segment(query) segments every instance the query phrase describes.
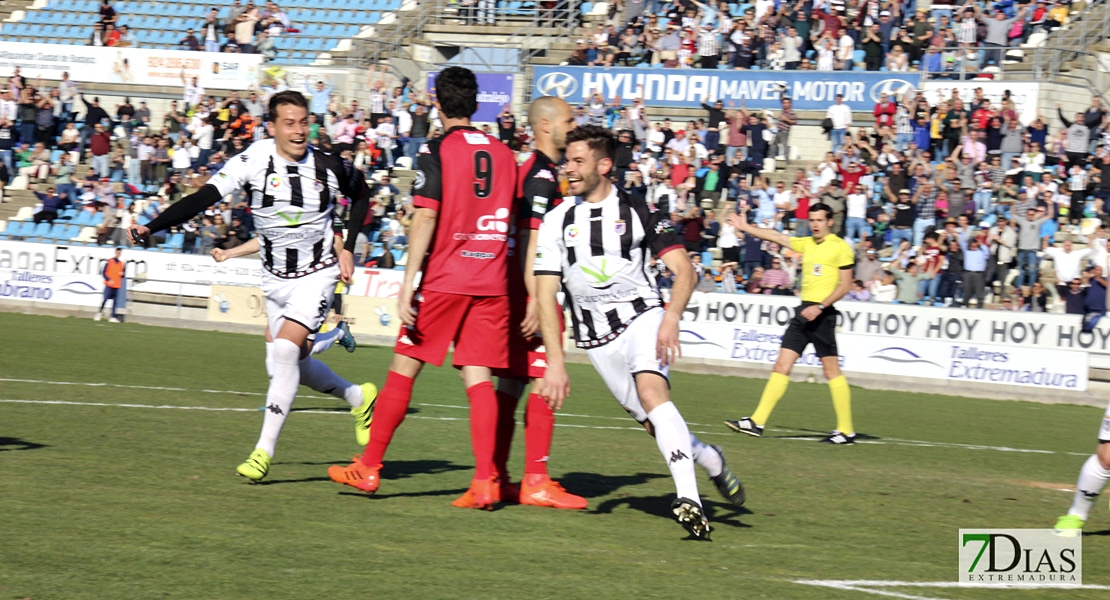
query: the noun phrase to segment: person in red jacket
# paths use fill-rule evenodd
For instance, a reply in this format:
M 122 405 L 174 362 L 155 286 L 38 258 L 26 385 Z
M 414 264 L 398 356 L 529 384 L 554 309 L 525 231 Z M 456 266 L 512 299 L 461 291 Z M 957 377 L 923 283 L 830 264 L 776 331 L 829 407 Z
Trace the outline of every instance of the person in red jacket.
M 116 309 L 120 300 L 119 294 L 122 286 L 125 269 L 125 265 L 120 259 L 122 248 L 116 248 L 114 257 L 109 259 L 105 264 L 102 274 L 105 284 L 103 300 L 99 310 L 93 320 L 98 321 L 102 319 L 105 306 L 110 299 L 113 303 L 110 315 L 109 322 L 114 323 L 120 322 Z
M 876 128 L 894 125 L 894 117 L 897 111 L 897 104 L 890 99 L 888 93 L 882 93 L 878 102 L 875 106 L 873 112 L 875 119 L 875 124 Z

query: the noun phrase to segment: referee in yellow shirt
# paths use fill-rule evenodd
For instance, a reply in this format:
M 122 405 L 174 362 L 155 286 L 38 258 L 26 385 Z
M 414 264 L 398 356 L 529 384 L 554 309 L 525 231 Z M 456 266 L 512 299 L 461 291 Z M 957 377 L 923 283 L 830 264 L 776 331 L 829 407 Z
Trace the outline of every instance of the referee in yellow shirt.
M 801 289 L 801 303 L 782 338 L 781 349 L 756 410 L 751 416 L 724 422 L 735 431 L 760 437 L 774 407 L 786 392 L 792 368 L 809 344 L 813 344 L 828 382 L 837 419 L 837 427 L 821 442 L 835 444 L 853 444 L 856 436 L 852 422 L 850 391 L 847 381 L 840 371 L 835 331 L 838 312 L 832 305 L 847 294 L 853 280 L 854 254 L 849 244 L 829 231 L 834 224 L 832 208 L 823 203 L 819 203 L 809 208 L 810 237 L 795 237 L 770 229 L 763 229 L 748 223 L 745 207 L 740 213 L 729 215 L 728 222 L 739 232 L 786 247 L 803 254 Z

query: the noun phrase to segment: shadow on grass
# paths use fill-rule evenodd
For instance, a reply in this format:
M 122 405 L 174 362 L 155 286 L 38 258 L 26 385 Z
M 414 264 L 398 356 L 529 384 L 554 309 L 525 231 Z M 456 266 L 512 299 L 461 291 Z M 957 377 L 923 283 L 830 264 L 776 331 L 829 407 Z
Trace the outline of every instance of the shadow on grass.
M 323 476 L 325 477 L 308 477 L 297 479 L 273 480 L 264 480 L 256 483 L 258 485 L 269 485 L 293 483 L 304 483 L 324 481 L 330 481 L 329 477 Z
M 46 445 L 27 441 L 18 438 L 0 437 L 0 452 L 5 451 L 28 450 L 32 450 L 47 447 Z
M 1110 529 L 1105 530 L 1097 531 L 1085 531 L 1081 534 L 1085 537 L 1088 536 L 1098 536 L 1103 537 L 1110 536 Z
M 780 430 L 795 432 L 802 432 L 800 433 L 780 433 L 774 434 L 764 433 L 764 437 L 775 439 L 809 439 L 818 440 L 823 439 L 829 435 L 829 431 L 816 430 L 805 428 L 783 426 Z M 881 440 L 882 437 L 856 432 L 856 441 L 873 440 Z
M 611 514 L 617 507 L 626 506 L 652 516 L 673 520 L 674 516 L 670 507 L 675 498 L 669 494 L 661 496 L 642 496 L 610 499 L 594 508 L 592 512 L 600 514 Z M 724 503 L 707 501 L 703 498 L 703 506 L 712 526 L 717 529 L 725 525 L 738 528 L 751 528 L 748 524 L 743 523 L 738 519 L 743 515 L 753 514 L 750 510 L 743 507 L 737 507 Z
M 609 495 L 626 486 L 632 486 L 644 484 L 651 480 L 665 477 L 665 475 L 654 473 L 638 473 L 634 475 L 618 476 L 604 475 L 595 473 L 577 472 L 572 472 L 561 475 L 558 480 L 568 492 L 590 498 L 595 498 Z
M 434 497 L 448 496 L 453 497 L 461 496 L 468 489 L 464 488 L 456 489 L 428 490 L 417 492 L 413 492 L 390 494 L 383 494 L 379 493 L 371 494 L 367 494 L 359 492 L 340 492 L 339 495 L 360 497 L 378 499 L 401 498 Z M 389 483 L 384 481 L 383 486 Z

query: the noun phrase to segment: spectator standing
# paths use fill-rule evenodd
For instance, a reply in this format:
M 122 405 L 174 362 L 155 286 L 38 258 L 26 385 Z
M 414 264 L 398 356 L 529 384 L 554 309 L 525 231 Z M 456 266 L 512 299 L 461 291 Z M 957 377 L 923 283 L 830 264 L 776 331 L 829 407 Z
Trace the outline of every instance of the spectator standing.
M 317 81 L 314 85 L 306 81 L 305 86 L 306 92 L 311 95 L 310 104 L 310 112 L 315 115 L 318 123 L 325 123 L 325 117 L 328 112 L 328 106 L 331 101 L 331 95 L 334 89 L 334 86 L 327 77 Z M 383 105 L 383 115 L 385 110 Z
M 219 52 L 219 40 L 223 29 L 218 18 L 218 9 L 212 8 L 208 13 L 200 28 L 204 41 L 204 49 L 208 52 Z M 193 104 L 186 101 L 187 105 L 191 106 Z
M 826 114 L 826 118 L 830 120 L 831 128 L 830 136 L 832 147 L 832 151 L 837 154 L 844 145 L 845 136 L 852 123 L 852 113 L 850 107 L 843 103 L 843 94 L 837 94 L 833 105 L 829 107 Z
M 123 300 L 122 289 L 124 284 L 125 264 L 121 261 L 122 249 L 117 247 L 113 257 L 106 262 L 101 274 L 104 280 L 105 287 L 101 306 L 94 317 L 94 321 L 100 321 L 103 317 L 103 312 L 108 300 L 113 301 L 109 319 L 109 323 L 119 323 L 120 319 L 117 310 Z
M 1024 215 L 1014 214 L 1014 221 L 1018 228 L 1018 251 L 1017 256 L 1019 275 L 1015 285 L 1020 288 L 1024 285 L 1030 285 L 1038 279 L 1038 253 L 1041 249 L 1042 242 L 1040 233 L 1042 225 L 1051 219 L 1045 213 L 1044 208 L 1038 208 L 1030 206 Z

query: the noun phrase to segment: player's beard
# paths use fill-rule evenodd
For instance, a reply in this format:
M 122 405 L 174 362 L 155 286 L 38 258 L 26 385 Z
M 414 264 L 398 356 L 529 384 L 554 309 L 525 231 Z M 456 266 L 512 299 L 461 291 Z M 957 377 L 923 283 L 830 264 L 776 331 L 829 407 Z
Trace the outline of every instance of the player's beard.
M 582 190 L 579 195 L 584 198 L 590 195 L 600 184 L 601 178 L 597 171 L 590 171 L 581 174 L 582 178 L 581 182 Z

